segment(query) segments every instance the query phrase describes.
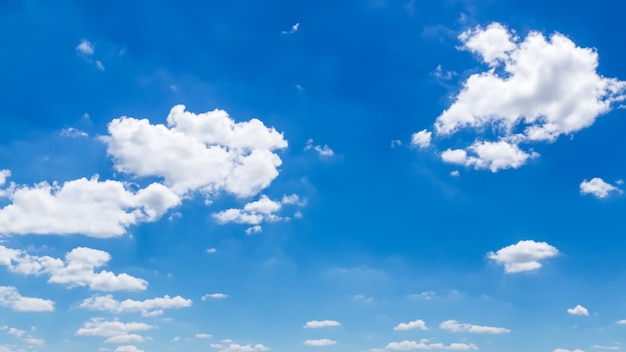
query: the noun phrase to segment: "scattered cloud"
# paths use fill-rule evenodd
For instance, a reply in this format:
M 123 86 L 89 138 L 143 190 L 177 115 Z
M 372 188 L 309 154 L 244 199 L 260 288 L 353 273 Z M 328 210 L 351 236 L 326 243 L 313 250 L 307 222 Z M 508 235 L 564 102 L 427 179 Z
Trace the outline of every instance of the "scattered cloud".
M 110 180 L 101 181 L 95 176 L 90 179 L 83 178 L 66 182 L 62 184 L 42 182 L 32 186 L 14 186 L 0 195 L 8 198 L 12 203 L 0 209 L 0 233 L 12 235 L 39 234 L 55 234 L 60 235 L 79 234 L 102 238 L 115 237 L 125 234 L 127 227 L 138 223 L 155 221 L 169 209 L 180 204 L 182 199 L 166 187 L 158 183 L 153 183 L 146 187 L 135 192 L 122 182 Z
M 64 260 L 47 256 L 32 256 L 22 250 L 10 249 L 0 245 L 0 265 L 6 265 L 11 272 L 26 275 L 36 275 L 49 274 L 48 283 L 62 284 L 71 287 L 87 287 L 92 290 L 103 291 L 138 291 L 145 290 L 148 284 L 145 280 L 131 276 L 125 273 L 115 274 L 109 271 L 94 272 L 96 268 L 106 265 L 111 259 L 110 254 L 104 251 L 82 247 L 78 247 L 67 253 Z
M 304 328 L 310 328 L 314 329 L 328 327 L 334 327 L 341 326 L 341 323 L 337 321 L 333 320 L 323 320 L 321 321 L 314 320 L 307 322 L 304 326 Z
M 302 343 L 309 346 L 322 347 L 334 345 L 338 342 L 328 339 L 317 339 L 315 340 L 307 340 Z
M 416 294 L 411 294 L 407 296 L 410 298 L 417 298 L 427 300 L 431 300 L 435 298 L 437 298 L 437 293 L 434 291 L 426 291 Z
M 305 146 L 304 150 L 313 150 L 317 152 L 321 157 L 331 157 L 335 155 L 334 151 L 327 145 L 314 145 L 313 143 L 313 139 L 308 139 Z
M 587 308 L 584 307 L 580 305 L 576 305 L 574 308 L 568 309 L 567 308 L 567 313 L 571 315 L 578 315 L 585 316 L 589 316 L 589 312 L 588 312 Z
M 571 350 L 560 348 L 556 348 L 558 349 L 553 350 L 553 352 L 585 352 L 584 350 L 578 349 Z
M 449 345 L 445 345 L 441 343 L 428 343 L 428 339 L 423 339 L 419 342 L 406 340 L 399 342 L 391 342 L 385 346 L 385 350 L 398 350 L 402 351 L 415 350 L 452 350 L 461 351 L 478 350 L 478 347 L 474 344 L 457 343 L 453 343 Z
M 590 346 L 595 349 L 606 350 L 620 350 L 620 347 L 617 345 L 613 345 L 609 346 L 605 345 L 600 345 L 597 344 Z
M 208 248 L 207 251 L 207 253 L 212 254 L 216 253 L 217 251 L 217 249 L 215 248 Z
M 260 233 L 262 229 L 260 224 L 264 222 L 275 222 L 283 220 L 288 220 L 289 218 L 283 217 L 276 214 L 286 205 L 304 206 L 307 200 L 303 200 L 297 195 L 294 194 L 289 196 L 284 195 L 281 201 L 271 199 L 267 196 L 263 195 L 256 201 L 251 202 L 244 205 L 243 209 L 232 208 L 212 214 L 219 224 L 234 223 L 253 225 L 246 230 L 246 234 Z
M 530 149 L 521 146 L 539 142 L 553 142 L 561 135 L 573 133 L 593 125 L 597 117 L 612 110 L 616 104 L 625 99 L 626 82 L 604 77 L 597 73 L 598 55 L 593 49 L 580 47 L 564 35 L 555 32 L 548 39 L 541 32 L 531 31 L 522 41 L 515 33 L 499 23 L 493 23 L 485 28 L 478 26 L 463 32 L 458 38 L 461 42 L 459 48 L 477 55 L 489 67 L 486 71 L 473 74 L 464 82 L 460 91 L 449 108 L 435 120 L 435 134 L 444 137 L 452 135 L 462 130 L 473 130 L 477 135 L 476 140 L 468 146 L 456 149 L 448 149 L 441 154 L 443 161 L 496 172 L 500 170 L 520 167 L 540 155 Z
M 295 23 L 290 29 L 291 30 L 285 30 L 280 33 L 284 35 L 288 34 L 292 34 L 298 31 L 299 29 L 300 24 L 299 23 Z
M 270 349 L 262 344 L 257 344 L 253 345 L 249 344 L 245 345 L 240 345 L 229 339 L 225 339 L 227 340 L 223 340 L 218 344 L 211 344 L 210 347 L 217 349 L 219 349 L 219 352 L 248 352 L 265 351 L 269 351 Z
M 102 71 L 105 71 L 105 68 L 102 62 L 98 60 L 96 60 L 95 63 L 97 68 Z
M 441 64 L 439 64 L 436 68 L 433 74 L 434 77 L 440 80 L 445 81 L 451 80 L 455 75 L 456 77 L 456 72 L 452 71 L 444 71 Z
M 497 327 L 484 326 L 461 323 L 455 320 L 446 320 L 439 325 L 440 329 L 447 330 L 453 332 L 462 332 L 484 334 L 495 334 L 510 333 L 511 331 L 505 328 Z
M 15 287 L 7 286 L 0 286 L 0 306 L 9 308 L 14 311 L 23 312 L 50 312 L 54 311 L 54 306 L 55 302 L 45 299 L 22 296 Z
M 81 137 L 88 137 L 89 135 L 85 132 L 72 127 L 68 127 L 68 128 L 63 129 L 60 134 L 61 136 L 74 138 Z
M 401 323 L 396 326 L 395 326 L 393 330 L 398 331 L 403 331 L 419 329 L 420 330 L 428 330 L 427 326 L 423 320 L 418 319 L 418 320 L 411 321 L 407 323 Z
M 580 193 L 583 195 L 589 194 L 601 199 L 608 197 L 610 193 L 615 192 L 622 193 L 622 191 L 617 187 L 606 182 L 600 178 L 596 177 L 588 181 L 586 179 L 581 182 L 580 187 Z
M 185 110 L 185 105 L 176 105 L 171 110 L 167 118 L 167 126 L 160 124 L 153 125 L 148 120 L 125 117 L 114 119 L 108 126 L 109 135 L 100 138 L 106 143 L 108 154 L 113 158 L 115 170 L 124 173 L 139 177 L 161 177 L 165 185 L 177 194 L 181 195 L 200 191 L 208 197 L 222 191 L 241 197 L 254 196 L 267 187 L 278 175 L 277 167 L 283 163 L 274 151 L 287 148 L 287 142 L 280 133 L 273 128 L 267 128 L 259 119 L 252 119 L 246 122 L 235 122 L 223 109 L 197 114 Z
M 228 297 L 228 295 L 221 293 L 214 293 L 212 294 L 206 294 L 201 297 L 202 302 L 203 301 L 206 301 L 212 299 L 224 299 Z
M 360 294 L 359 294 L 352 296 L 352 299 L 356 301 L 358 301 L 369 304 L 376 303 L 376 300 L 372 297 L 368 297 L 364 295 Z
M 431 142 L 432 132 L 428 131 L 425 129 L 420 131 L 413 134 L 411 138 L 411 145 L 414 146 L 421 148 L 426 148 L 430 146 Z
M 197 333 L 199 334 L 195 334 L 195 337 L 199 339 L 207 339 L 212 338 L 212 335 L 204 333 Z
M 193 301 L 179 296 L 171 297 L 167 295 L 161 298 L 148 299 L 141 301 L 129 299 L 122 301 L 115 300 L 112 295 L 106 295 L 104 296 L 97 296 L 85 299 L 79 305 L 80 308 L 96 311 L 106 311 L 117 314 L 121 313 L 140 312 L 144 316 L 151 316 L 162 315 L 164 309 L 171 309 L 191 307 Z
M 144 352 L 144 350 L 142 350 L 133 345 L 121 345 L 123 346 L 119 346 L 113 351 L 116 352 Z
M 458 177 L 460 176 L 460 172 L 458 170 L 454 170 L 450 172 L 450 176 L 454 177 Z
M 124 323 L 117 320 L 107 321 L 102 318 L 92 318 L 83 324 L 83 326 L 76 331 L 76 335 L 81 336 L 93 336 L 106 337 L 105 343 L 139 343 L 145 341 L 144 337 L 133 333 L 155 329 L 156 327 L 148 324 L 137 322 Z
M 536 242 L 532 240 L 523 240 L 514 245 L 510 245 L 501 249 L 496 252 L 489 252 L 487 255 L 488 258 L 500 264 L 504 264 L 506 273 L 514 273 L 537 270 L 543 266 L 539 261 L 554 257 L 559 254 L 558 250 L 545 242 Z
M 626 325 L 626 319 L 621 320 L 617 321 L 616 320 L 616 324 L 622 325 Z
M 94 45 L 89 41 L 85 39 L 82 39 L 80 43 L 77 45 L 76 50 L 79 53 L 88 56 L 93 55 L 95 51 L 94 49 Z

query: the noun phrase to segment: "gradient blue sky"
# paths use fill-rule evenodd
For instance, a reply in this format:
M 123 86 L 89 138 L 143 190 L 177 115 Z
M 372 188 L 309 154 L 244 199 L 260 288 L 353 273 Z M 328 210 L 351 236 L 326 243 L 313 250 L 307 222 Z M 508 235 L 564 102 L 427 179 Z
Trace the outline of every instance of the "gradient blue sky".
M 164 351 L 381 351 L 440 350 L 500 352 L 586 352 L 626 349 L 626 275 L 623 180 L 626 176 L 626 75 L 623 27 L 624 1 L 363 0 L 357 1 L 76 1 L 6 0 L 0 2 L 0 121 L 0 352 L 35 351 L 159 352 Z

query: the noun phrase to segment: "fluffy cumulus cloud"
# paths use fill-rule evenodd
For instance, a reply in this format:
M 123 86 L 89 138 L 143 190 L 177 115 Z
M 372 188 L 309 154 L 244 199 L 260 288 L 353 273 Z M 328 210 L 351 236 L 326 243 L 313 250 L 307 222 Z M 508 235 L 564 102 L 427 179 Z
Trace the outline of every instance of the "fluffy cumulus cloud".
M 477 135 L 476 140 L 468 145 L 455 149 L 448 149 L 441 154 L 443 161 L 496 172 L 503 169 L 516 168 L 539 156 L 528 145 L 538 142 L 553 142 L 561 135 L 574 133 L 592 125 L 599 116 L 612 110 L 616 104 L 625 99 L 626 82 L 601 76 L 597 73 L 598 55 L 593 49 L 580 47 L 563 34 L 555 33 L 548 37 L 539 32 L 532 31 L 522 40 L 502 24 L 493 23 L 485 28 L 479 26 L 464 32 L 458 37 L 462 44 L 459 48 L 477 55 L 488 68 L 483 72 L 471 75 L 463 84 L 460 91 L 450 106 L 435 120 L 435 133 L 442 137 L 450 136 L 462 130 L 473 130 Z
M 63 284 L 69 287 L 87 287 L 92 290 L 103 291 L 138 291 L 145 290 L 149 284 L 144 280 L 124 273 L 116 274 L 105 270 L 97 272 L 94 270 L 105 265 L 111 260 L 110 254 L 100 250 L 82 247 L 76 248 L 67 253 L 64 260 L 47 256 L 33 256 L 22 250 L 10 249 L 0 245 L 0 264 L 8 267 L 10 271 L 25 275 L 40 275 L 45 274 L 49 275 L 49 283 Z
M 201 192 L 208 197 L 222 191 L 241 197 L 253 196 L 268 186 L 279 175 L 278 168 L 283 163 L 275 151 L 287 147 L 287 142 L 280 133 L 273 128 L 268 128 L 258 118 L 243 122 L 235 122 L 223 109 L 197 114 L 185 110 L 185 106 L 177 105 L 172 108 L 167 118 L 167 125 L 150 123 L 148 120 L 123 117 L 113 120 L 108 127 L 109 134 L 101 139 L 106 143 L 108 153 L 113 159 L 115 169 L 120 172 L 139 177 L 157 177 L 162 179 L 164 184 L 177 194 L 184 195 L 193 192 Z
M 404 351 L 415 350 L 448 350 L 461 351 L 478 350 L 478 348 L 475 344 L 457 343 L 451 343 L 450 345 L 446 345 L 442 343 L 429 343 L 428 339 L 423 339 L 418 342 L 410 340 L 406 340 L 398 342 L 391 342 L 386 345 L 385 349 L 388 350 Z
M 46 299 L 29 297 L 22 296 L 15 287 L 7 286 L 0 286 L 0 306 L 9 308 L 14 311 L 25 312 L 49 312 L 54 311 L 54 302 Z
M 588 316 L 589 314 L 588 309 L 580 305 L 576 305 L 574 308 L 568 309 L 567 308 L 567 313 L 571 315 L 575 315 Z
M 45 340 L 40 338 L 35 338 L 32 334 L 25 330 L 7 326 L 0 326 L 0 331 L 5 331 L 7 335 L 10 335 L 18 339 L 25 344 L 31 348 L 40 347 L 45 345 Z M 35 332 L 37 328 L 33 327 L 30 330 L 30 332 Z M 3 352 L 2 346 L 0 344 L 0 352 Z
M 302 343 L 309 346 L 319 347 L 322 347 L 334 345 L 336 344 L 336 341 L 328 339 L 316 339 L 314 340 L 307 340 Z
M 249 344 L 245 345 L 241 345 L 229 339 L 225 339 L 219 343 L 210 345 L 211 348 L 217 349 L 221 352 L 250 352 L 265 351 L 269 351 L 269 348 L 262 344 L 254 344 L 256 345 Z
M 487 255 L 488 258 L 500 264 L 504 264 L 506 273 L 514 273 L 537 270 L 543 266 L 540 261 L 557 256 L 559 252 L 556 248 L 544 242 L 536 242 L 532 240 L 523 240 L 516 244 L 510 245 L 501 249 L 496 252 L 489 252 Z
M 313 321 L 308 321 L 304 326 L 304 328 L 310 328 L 314 329 L 328 327 L 336 327 L 341 326 L 341 323 L 337 321 L 333 320 L 324 320 L 320 321 L 316 320 L 311 320 Z
M 420 148 L 425 148 L 431 145 L 432 132 L 426 130 L 422 130 L 413 134 L 411 138 L 411 145 L 416 146 Z
M 136 322 L 124 323 L 117 320 L 107 321 L 101 318 L 92 318 L 76 331 L 76 335 L 81 336 L 93 336 L 106 337 L 105 343 L 125 344 L 145 342 L 146 338 L 134 332 L 142 332 L 154 329 L 157 327 L 148 324 Z
M 294 194 L 289 196 L 285 195 L 281 200 L 273 200 L 263 194 L 258 200 L 245 204 L 242 209 L 236 208 L 229 209 L 213 214 L 213 216 L 220 224 L 230 223 L 234 223 L 252 225 L 245 231 L 249 234 L 261 232 L 261 223 L 266 222 L 275 222 L 283 220 L 289 220 L 289 218 L 277 215 L 285 205 L 305 206 L 307 200 L 303 200 L 297 195 Z
M 117 314 L 121 313 L 136 312 L 140 312 L 144 316 L 152 316 L 161 315 L 165 309 L 171 309 L 191 307 L 193 301 L 179 296 L 171 297 L 167 295 L 151 299 L 141 301 L 129 299 L 122 301 L 115 300 L 112 295 L 106 295 L 104 296 L 96 296 L 86 299 L 79 304 L 80 308 L 96 311 L 106 311 Z
M 396 331 L 402 331 L 419 329 L 420 330 L 428 330 L 427 326 L 423 320 L 418 319 L 418 320 L 411 321 L 407 323 L 401 323 L 394 327 L 395 332 Z
M 89 56 L 94 54 L 94 45 L 89 41 L 85 39 L 82 39 L 75 49 L 78 53 Z
M 78 234 L 103 238 L 119 236 L 125 234 L 128 227 L 137 223 L 155 221 L 169 209 L 180 204 L 180 197 L 161 184 L 155 183 L 136 191 L 130 190 L 126 184 L 113 180 L 99 181 L 97 177 L 89 179 L 83 178 L 66 182 L 62 184 L 42 182 L 31 187 L 13 185 L 0 194 L 10 200 L 10 204 L 0 209 L 0 234 L 57 234 L 61 235 Z
M 600 199 L 608 197 L 612 192 L 617 192 L 621 193 L 621 190 L 615 186 L 606 182 L 601 178 L 596 177 L 589 180 L 583 180 L 580 185 L 580 193 L 584 195 L 592 195 Z
M 113 351 L 116 352 L 144 352 L 144 350 L 140 349 L 133 345 L 121 345 L 123 346 L 119 346 Z
M 446 320 L 439 325 L 440 329 L 447 330 L 453 332 L 462 332 L 484 334 L 495 334 L 510 333 L 509 329 L 498 327 L 485 326 L 475 325 L 464 323 L 460 323 L 455 320 Z

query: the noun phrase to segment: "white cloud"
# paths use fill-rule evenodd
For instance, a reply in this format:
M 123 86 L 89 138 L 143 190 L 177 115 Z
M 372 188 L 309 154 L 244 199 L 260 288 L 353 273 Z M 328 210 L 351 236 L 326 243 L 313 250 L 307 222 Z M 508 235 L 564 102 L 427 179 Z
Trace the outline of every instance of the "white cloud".
M 202 302 L 203 301 L 206 301 L 210 299 L 224 299 L 228 297 L 229 296 L 223 293 L 214 293 L 212 294 L 206 294 L 201 297 Z
M 217 251 L 217 249 L 215 248 L 208 248 L 207 251 L 207 253 L 212 254 L 216 253 Z
M 148 324 L 136 322 L 124 323 L 117 320 L 107 321 L 101 318 L 93 318 L 84 323 L 82 327 L 76 331 L 76 335 L 83 336 L 95 336 L 106 337 L 105 343 L 139 343 L 145 341 L 144 337 L 134 333 L 155 329 L 156 327 Z
M 416 146 L 420 148 L 426 148 L 430 146 L 431 142 L 432 132 L 428 131 L 425 129 L 420 131 L 413 134 L 411 140 L 411 145 Z
M 87 56 L 95 54 L 94 53 L 94 45 L 89 41 L 84 39 L 83 38 L 78 46 L 77 44 L 76 51 L 82 54 Z
M 418 294 L 411 294 L 407 296 L 410 298 L 418 298 L 426 300 L 433 300 L 431 299 L 437 298 L 437 293 L 434 291 L 425 291 Z
M 304 328 L 310 328 L 314 329 L 328 327 L 334 327 L 341 326 L 341 323 L 337 321 L 333 320 L 324 320 L 320 321 L 316 320 L 314 320 L 307 322 L 304 326 Z
M 626 325 L 626 319 L 621 320 L 617 321 L 616 320 L 616 324 L 622 325 Z
M 107 295 L 103 296 L 97 296 L 85 299 L 79 305 L 80 308 L 96 311 L 106 311 L 114 313 L 141 312 L 142 315 L 149 316 L 161 315 L 164 309 L 171 309 L 191 307 L 192 303 L 192 299 L 186 299 L 180 296 L 171 297 L 167 295 L 161 298 L 148 299 L 141 301 L 129 299 L 122 301 L 115 300 L 112 295 Z
M 142 350 L 133 345 L 122 345 L 124 346 L 119 346 L 116 348 L 114 352 L 144 352 L 144 350 Z
M 268 186 L 279 174 L 277 168 L 283 162 L 274 151 L 287 147 L 287 141 L 273 128 L 267 128 L 259 119 L 252 119 L 246 122 L 235 122 L 223 109 L 197 114 L 185 110 L 185 105 L 177 105 L 172 108 L 167 118 L 167 126 L 160 124 L 153 125 L 148 120 L 125 117 L 114 119 L 108 126 L 109 135 L 101 138 L 107 145 L 107 152 L 113 158 L 115 170 L 140 177 L 158 177 L 163 179 L 164 184 L 177 194 L 182 195 L 191 192 L 200 192 L 208 196 L 224 191 L 240 197 L 247 197 L 255 195 Z
M 62 185 L 41 182 L 31 187 L 25 186 L 13 187 L 6 195 L 12 202 L 0 210 L 0 234 L 57 234 L 61 235 L 78 234 L 103 238 L 119 236 L 126 233 L 126 228 L 137 223 L 155 221 L 169 209 L 180 204 L 180 198 L 166 187 L 156 182 L 135 192 L 128 190 L 124 183 L 111 180 L 99 181 L 96 176 L 90 179 L 83 178 L 66 182 Z
M 393 330 L 397 331 L 416 330 L 414 329 L 424 330 L 428 330 L 427 326 L 423 320 L 418 319 L 418 320 L 411 321 L 407 323 L 401 323 L 396 326 L 395 326 Z
M 584 195 L 589 193 L 597 198 L 604 198 L 608 197 L 611 192 L 622 192 L 617 187 L 606 182 L 600 178 L 596 177 L 588 181 L 586 179 L 581 182 L 580 187 L 580 193 Z
M 620 347 L 616 345 L 608 346 L 604 345 L 600 345 L 597 344 L 590 346 L 595 349 L 606 350 L 620 350 Z
M 571 350 L 560 348 L 556 348 L 558 349 L 553 350 L 553 352 L 585 352 L 584 350 L 578 349 Z
M 219 352 L 250 352 L 265 351 L 269 351 L 270 349 L 262 344 L 257 344 L 253 345 L 249 344 L 245 345 L 240 345 L 229 339 L 225 340 L 222 340 L 220 344 L 211 344 L 211 347 L 214 348 L 219 349 Z
M 307 200 L 303 200 L 297 195 L 294 194 L 289 196 L 285 196 L 279 201 L 270 199 L 267 195 L 263 195 L 256 201 L 245 204 L 243 209 L 231 208 L 211 215 L 221 224 L 230 223 L 235 223 L 253 225 L 246 230 L 246 234 L 260 233 L 262 229 L 260 224 L 264 222 L 275 222 L 289 219 L 275 214 L 283 208 L 283 205 L 289 205 L 304 206 Z
M 523 240 L 514 245 L 510 245 L 501 249 L 496 252 L 490 252 L 487 254 L 488 258 L 497 262 L 497 263 L 504 264 L 506 273 L 513 273 L 536 270 L 542 267 L 541 260 L 554 257 L 559 253 L 556 248 L 544 242 L 536 242 L 532 240 Z
M 440 329 L 447 330 L 453 332 L 463 332 L 483 334 L 495 334 L 510 333 L 510 330 L 505 328 L 497 327 L 484 326 L 461 323 L 455 320 L 446 320 L 439 325 Z
M 556 33 L 547 38 L 542 33 L 531 31 L 522 41 L 502 24 L 493 23 L 485 28 L 479 27 L 465 31 L 458 37 L 462 44 L 460 48 L 476 54 L 489 66 L 489 70 L 471 75 L 465 82 L 451 105 L 435 121 L 435 132 L 441 136 L 449 136 L 463 129 L 471 129 L 479 136 L 473 143 L 460 149 L 448 149 L 441 155 L 444 161 L 496 172 L 503 169 L 520 167 L 539 154 L 520 148 L 520 145 L 538 142 L 553 142 L 561 135 L 574 133 L 592 125 L 598 116 L 610 112 L 618 102 L 625 100 L 626 82 L 600 76 L 596 71 L 598 64 L 598 54 L 592 49 L 579 47 L 563 34 Z M 482 140 L 489 134 L 496 140 Z M 471 152 L 471 157 L 460 152 Z
M 450 176 L 454 177 L 458 177 L 460 176 L 460 172 L 457 170 L 452 170 L 454 171 L 450 172 Z
M 76 138 L 77 137 L 88 137 L 89 135 L 85 132 L 72 127 L 68 127 L 68 128 L 63 129 L 60 134 L 61 136 L 68 137 Z
M 11 171 L 7 169 L 3 169 L 1 170 L 0 171 L 0 186 L 4 186 L 6 183 L 6 179 L 11 176 Z M 1 193 L 0 193 L 1 196 L 3 194 Z
M 105 71 L 105 68 L 102 62 L 98 60 L 96 60 L 95 63 L 97 68 L 102 71 Z
M 19 294 L 17 288 L 9 286 L 0 286 L 0 306 L 6 307 L 18 312 L 50 312 L 54 311 L 54 301 L 38 298 L 26 297 Z
M 449 345 L 445 345 L 441 343 L 431 343 L 429 344 L 427 339 L 423 339 L 419 342 L 406 340 L 399 342 L 392 342 L 386 345 L 385 349 L 390 350 L 408 351 L 409 350 L 454 350 L 459 351 L 478 350 L 477 346 L 473 344 L 457 343 L 453 343 Z
M 567 313 L 571 315 L 575 315 L 588 316 L 589 314 L 588 309 L 580 305 L 576 305 L 574 308 L 568 309 L 567 308 Z
M 212 338 L 212 335 L 203 333 L 197 333 L 199 334 L 195 334 L 195 337 L 199 339 L 207 339 Z
M 296 23 L 288 30 L 289 31 L 285 30 L 280 33 L 284 35 L 287 34 L 292 34 L 298 31 L 300 25 L 299 23 Z
M 46 274 L 50 275 L 48 282 L 52 283 L 63 284 L 69 287 L 87 287 L 92 290 L 105 291 L 136 291 L 145 290 L 148 284 L 145 280 L 131 276 L 125 273 L 115 274 L 109 271 L 95 272 L 95 268 L 103 266 L 111 260 L 110 254 L 103 251 L 82 247 L 78 247 L 67 253 L 64 260 L 47 256 L 32 256 L 21 250 L 10 249 L 0 245 L 0 264 L 8 267 L 10 271 L 25 275 L 39 275 Z
M 334 151 L 327 145 L 314 145 L 313 143 L 313 139 L 308 139 L 305 146 L 304 150 L 313 150 L 317 152 L 321 157 L 330 157 L 334 156 Z
M 337 344 L 336 343 L 336 341 L 328 339 L 317 339 L 313 340 L 307 340 L 302 343 L 309 346 L 322 347 L 329 346 Z

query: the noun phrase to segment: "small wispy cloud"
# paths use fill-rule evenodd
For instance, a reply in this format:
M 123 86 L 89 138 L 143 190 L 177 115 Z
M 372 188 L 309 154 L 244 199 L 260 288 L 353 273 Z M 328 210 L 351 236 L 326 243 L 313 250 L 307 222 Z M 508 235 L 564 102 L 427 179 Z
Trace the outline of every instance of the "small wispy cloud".
M 284 35 L 291 34 L 292 34 L 298 31 L 299 29 L 300 24 L 299 23 L 295 23 L 290 29 L 291 30 L 285 30 L 280 33 Z

